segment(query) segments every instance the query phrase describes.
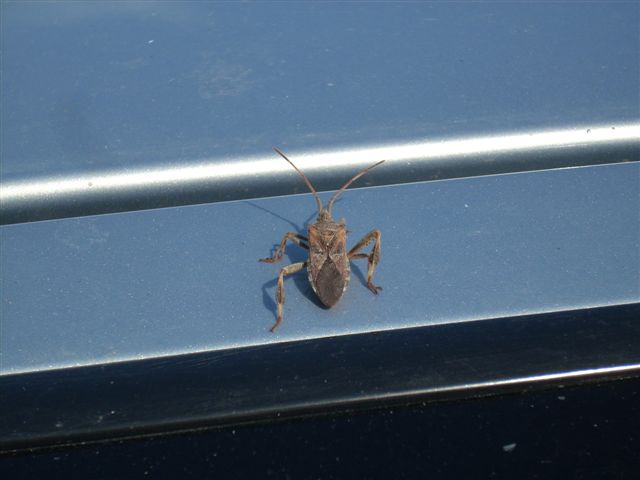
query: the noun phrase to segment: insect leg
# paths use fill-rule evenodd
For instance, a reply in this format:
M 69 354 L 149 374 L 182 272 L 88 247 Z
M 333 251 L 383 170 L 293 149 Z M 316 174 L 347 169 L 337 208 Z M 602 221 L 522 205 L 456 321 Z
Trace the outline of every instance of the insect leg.
M 376 267 L 380 260 L 381 250 L 381 231 L 374 229 L 366 235 L 349 251 L 348 256 L 350 260 L 365 258 L 369 259 L 368 260 L 367 286 L 374 294 L 378 294 L 379 290 L 382 290 L 382 287 L 373 284 L 372 280 Z M 373 241 L 375 242 L 370 254 L 357 253 Z
M 274 263 L 280 261 L 282 257 L 285 252 L 286 244 L 287 240 L 290 240 L 302 247 L 308 250 L 309 248 L 307 243 L 308 239 L 305 237 L 294 232 L 286 233 L 279 246 L 274 253 L 272 257 L 268 258 L 259 259 L 259 261 L 269 263 Z
M 274 332 L 279 325 L 281 324 L 283 315 L 283 306 L 285 301 L 284 284 L 284 276 L 295 273 L 303 269 L 307 266 L 307 262 L 301 262 L 297 263 L 291 264 L 281 269 L 278 278 L 276 297 L 277 305 L 277 319 L 275 324 L 271 327 L 270 331 Z

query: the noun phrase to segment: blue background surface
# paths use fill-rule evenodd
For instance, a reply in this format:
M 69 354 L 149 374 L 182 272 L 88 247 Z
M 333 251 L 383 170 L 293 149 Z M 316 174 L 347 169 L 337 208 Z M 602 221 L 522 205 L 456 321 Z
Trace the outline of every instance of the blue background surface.
M 540 158 L 562 156 L 561 166 L 584 164 L 584 157 L 602 157 L 601 163 L 640 159 L 640 6 L 636 3 L 350 3 L 60 2 L 2 2 L 2 48 L 0 170 L 4 187 L 14 185 L 11 208 L 18 212 L 29 202 L 76 215 L 112 210 L 172 204 L 171 195 L 183 203 L 241 198 L 230 202 L 0 226 L 1 296 L 0 372 L 5 373 L 396 328 L 640 301 L 639 166 L 635 163 L 414 183 L 417 179 L 446 177 L 451 165 L 463 165 L 459 175 L 480 175 L 505 158 L 520 170 L 551 167 Z M 257 263 L 288 230 L 301 230 L 314 213 L 310 196 L 266 197 L 305 189 L 303 183 L 269 149 L 275 144 L 288 151 L 324 189 L 358 169 L 364 153 L 416 144 L 416 151 L 390 160 L 359 185 L 386 176 L 399 185 L 346 192 L 335 213 L 346 217 L 351 231 L 350 246 L 373 227 L 383 231 L 383 259 L 375 279 L 385 290 L 376 298 L 362 285 L 363 261 L 346 295 L 334 309 L 325 310 L 317 304 L 304 274 L 288 280 L 284 324 L 275 336 L 267 332 L 274 320 L 276 267 Z M 453 139 L 440 158 L 428 156 L 442 138 Z M 57 216 L 47 211 L 40 217 L 16 216 L 18 222 Z M 291 247 L 288 261 L 302 261 L 303 253 Z M 513 131 L 521 133 L 518 142 L 500 145 Z M 527 136 L 554 141 L 527 146 Z M 143 205 L 145 194 L 156 202 Z
M 220 162 L 227 156 L 262 154 L 274 144 L 289 149 L 307 149 L 401 141 L 440 136 L 534 128 L 565 127 L 580 123 L 604 124 L 637 121 L 639 114 L 640 43 L 638 39 L 640 8 L 636 2 L 486 3 L 362 3 L 354 4 L 159 2 L 2 2 L 2 176 L 6 178 L 165 163 L 182 163 L 208 157 Z
M 315 215 L 312 196 L 293 196 L 2 226 L 2 368 L 4 372 L 65 366 L 336 335 L 640 301 L 640 231 L 637 227 L 640 167 L 633 163 L 421 183 L 348 191 L 335 206 L 335 217 L 346 216 L 351 246 L 373 227 L 382 230 L 382 260 L 374 280 L 385 288 L 376 298 L 363 286 L 366 261 L 357 261 L 351 284 L 341 302 L 329 311 L 319 306 L 303 272 L 287 279 L 284 323 L 275 335 L 268 331 L 275 319 L 275 282 L 279 266 L 258 263 L 288 230 L 303 231 L 303 223 Z M 302 261 L 306 252 L 291 245 L 282 263 Z

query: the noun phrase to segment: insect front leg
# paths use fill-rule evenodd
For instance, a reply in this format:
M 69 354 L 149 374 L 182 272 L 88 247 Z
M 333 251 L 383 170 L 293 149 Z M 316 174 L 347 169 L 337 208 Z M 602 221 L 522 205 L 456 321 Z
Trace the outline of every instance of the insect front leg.
M 366 235 L 349 251 L 348 256 L 350 260 L 368 258 L 367 286 L 375 295 L 383 288 L 373 284 L 372 280 L 376 267 L 380 260 L 381 250 L 381 231 L 374 229 Z M 375 242 L 370 254 L 357 253 L 373 241 Z
M 298 262 L 300 263 L 295 263 L 282 268 L 279 274 L 278 279 L 276 296 L 277 306 L 277 317 L 276 322 L 269 331 L 274 332 L 282 322 L 283 312 L 283 306 L 285 301 L 284 284 L 284 276 L 295 273 L 303 269 L 307 266 L 307 262 Z
M 272 257 L 268 258 L 259 259 L 259 261 L 267 263 L 274 263 L 280 261 L 285 252 L 286 246 L 286 242 L 289 240 L 308 250 L 309 248 L 307 243 L 308 239 L 305 237 L 294 232 L 287 232 L 281 242 L 279 246 L 274 253 Z

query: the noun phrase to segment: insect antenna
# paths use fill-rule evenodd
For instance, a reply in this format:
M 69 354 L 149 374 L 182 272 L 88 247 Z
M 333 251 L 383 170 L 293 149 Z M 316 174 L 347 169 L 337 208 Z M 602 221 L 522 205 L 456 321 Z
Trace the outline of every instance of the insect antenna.
M 292 165 L 295 170 L 301 175 L 312 194 L 313 194 L 317 204 L 319 214 L 323 208 L 322 203 L 315 189 L 311 183 L 302 171 L 298 169 L 294 163 L 286 157 L 286 155 L 278 149 L 279 148 L 274 147 L 274 151 L 284 158 L 288 163 Z
M 383 163 L 386 160 L 382 160 L 368 167 L 361 171 L 352 178 L 347 182 L 332 196 L 327 205 L 327 210 L 331 215 L 333 204 L 338 197 L 355 181 L 368 172 Z

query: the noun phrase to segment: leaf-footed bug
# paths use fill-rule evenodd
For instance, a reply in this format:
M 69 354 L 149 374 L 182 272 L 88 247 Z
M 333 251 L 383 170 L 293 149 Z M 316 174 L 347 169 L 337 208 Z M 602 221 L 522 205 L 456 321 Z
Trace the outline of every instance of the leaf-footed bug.
M 305 175 L 278 148 L 273 149 L 281 156 L 300 174 L 316 200 L 318 211 L 316 223 L 308 225 L 308 238 L 294 232 L 287 232 L 272 257 L 260 259 L 261 262 L 274 263 L 280 261 L 285 251 L 287 241 L 291 241 L 310 251 L 308 261 L 295 263 L 282 268 L 278 277 L 276 298 L 277 304 L 277 320 L 269 331 L 274 332 L 282 322 L 285 298 L 284 289 L 284 277 L 307 268 L 309 281 L 315 293 L 325 306 L 331 307 L 338 302 L 347 288 L 350 278 L 350 260 L 368 258 L 367 286 L 376 296 L 382 288 L 373 284 L 372 279 L 376 267 L 380 260 L 381 250 L 381 233 L 376 228 L 362 238 L 350 251 L 346 252 L 346 240 L 347 232 L 344 218 L 337 222 L 332 219 L 332 208 L 335 201 L 352 183 L 371 170 L 384 162 L 383 160 L 372 165 L 359 172 L 341 187 L 330 199 L 325 209 L 314 187 Z M 374 240 L 374 244 L 370 254 L 359 252 Z

